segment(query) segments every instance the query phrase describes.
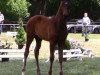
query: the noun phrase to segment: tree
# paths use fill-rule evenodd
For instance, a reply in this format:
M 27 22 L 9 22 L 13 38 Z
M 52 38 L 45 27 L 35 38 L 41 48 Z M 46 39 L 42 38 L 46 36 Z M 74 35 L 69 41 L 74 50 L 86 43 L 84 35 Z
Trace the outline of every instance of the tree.
M 59 4 L 61 0 L 26 0 L 31 3 L 31 4 L 28 9 L 30 13 L 30 16 L 35 16 L 33 15 L 40 14 L 50 16 L 55 14 L 57 11 Z M 51 11 L 52 11 L 52 12 L 51 13 Z
M 20 26 L 17 33 L 15 41 L 18 46 L 19 49 L 21 49 L 25 43 L 26 41 L 25 35 L 25 31 L 23 27 L 23 22 L 21 18 L 19 20 L 19 26 Z
M 28 2 L 25 1 L 27 0 L 0 0 L 0 7 L 2 8 L 0 8 L 4 14 L 6 18 L 13 20 L 18 20 L 21 16 L 23 18 L 28 15 L 28 11 L 27 6 L 28 8 Z
M 37 15 L 37 14 L 40 15 L 38 14 L 44 15 L 45 13 L 45 5 L 47 0 L 28 0 L 26 1 L 30 2 L 31 5 L 30 5 L 28 9 L 30 13 L 30 16 Z
M 61 0 L 0 0 L 0 11 L 2 11 L 6 18 L 12 20 L 18 20 L 19 16 L 23 17 L 23 18 L 28 15 L 28 11 L 30 14 L 30 16 L 33 16 L 37 14 L 40 14 L 40 10 L 42 15 L 44 15 L 51 16 L 56 14 L 57 11 Z M 83 13 L 86 12 L 90 13 L 89 14 L 89 16 L 90 18 L 95 20 L 100 18 L 100 13 L 99 15 L 100 11 L 100 0 L 70 0 L 71 6 L 70 10 L 70 14 L 71 18 L 81 18 L 83 17 Z
M 76 18 L 82 18 L 84 13 L 85 12 L 89 13 L 89 17 L 94 20 L 98 19 L 99 17 L 100 19 L 100 13 L 99 15 L 100 11 L 100 0 L 70 0 L 70 4 L 71 2 L 70 7 L 70 15 L 71 19 Z M 32 5 L 30 7 L 30 9 L 29 9 L 32 16 L 40 13 L 41 9 L 43 10 L 43 13 L 44 11 L 46 16 L 50 16 L 55 15 L 57 11 L 61 0 L 28 0 Z
M 56 14 L 58 10 L 60 3 L 61 0 L 51 0 L 47 2 L 46 10 L 45 11 L 47 16 L 51 16 Z
M 100 1 L 98 0 L 71 0 L 71 13 L 70 11 L 71 18 L 82 18 L 83 16 L 84 11 L 85 12 L 89 13 L 89 17 L 94 20 L 99 18 L 100 16 L 99 12 L 100 14 Z

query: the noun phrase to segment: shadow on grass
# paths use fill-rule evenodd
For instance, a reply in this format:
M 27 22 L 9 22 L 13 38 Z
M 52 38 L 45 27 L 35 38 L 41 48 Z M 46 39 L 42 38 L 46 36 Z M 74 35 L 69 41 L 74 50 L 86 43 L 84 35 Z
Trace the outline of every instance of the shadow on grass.
M 91 58 L 86 58 L 82 61 L 74 60 L 67 61 L 63 63 L 63 67 L 64 75 L 100 75 L 100 58 L 96 58 L 90 59 Z M 0 62 L 0 75 L 21 75 L 22 64 L 22 60 L 12 60 L 8 62 Z M 36 64 L 34 59 L 32 60 L 28 60 L 27 62 L 26 75 L 37 75 L 36 72 Z M 41 59 L 39 60 L 40 62 L 41 75 L 48 75 L 49 65 L 50 64 L 45 62 L 46 59 Z M 59 75 L 59 63 L 55 61 L 53 65 L 53 75 Z

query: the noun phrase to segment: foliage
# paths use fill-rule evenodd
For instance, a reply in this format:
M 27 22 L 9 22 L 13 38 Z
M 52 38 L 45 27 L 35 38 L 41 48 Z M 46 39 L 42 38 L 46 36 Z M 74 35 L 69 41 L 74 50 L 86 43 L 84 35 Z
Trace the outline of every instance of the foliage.
M 98 0 L 71 0 L 71 10 L 70 14 L 71 18 L 82 18 L 83 16 L 84 11 L 85 12 L 89 13 L 89 17 L 94 20 L 100 18 L 100 13 L 99 15 L 100 11 L 100 1 Z
M 20 20 L 19 21 L 20 28 L 18 30 L 18 34 L 17 32 L 16 39 L 15 40 L 16 44 L 20 45 L 24 45 L 26 41 L 24 40 L 26 40 L 25 36 L 25 32 L 23 26 L 23 22 L 24 21 Z
M 75 49 L 82 48 L 82 43 L 81 45 L 78 41 L 74 40 L 69 40 L 71 41 L 67 40 L 66 39 L 65 46 L 66 44 L 66 48 L 67 50 L 71 49 Z
M 61 0 L 49 0 L 51 1 L 47 1 L 47 4 L 45 12 L 46 15 L 49 16 L 55 15 L 57 13 L 59 5 Z M 52 11 L 52 12 L 51 13 L 51 11 Z
M 28 0 L 26 1 L 30 3 L 30 6 L 28 8 L 28 12 L 30 13 L 30 17 L 31 16 L 35 15 L 36 7 L 37 9 L 37 4 L 35 0 Z
M 23 17 L 23 18 L 28 15 L 29 15 L 28 12 L 29 12 L 31 16 L 33 16 L 40 13 L 40 10 L 42 10 L 42 12 L 45 12 L 45 15 L 50 16 L 55 15 L 57 11 L 61 0 L 0 0 L 0 11 L 2 11 L 6 18 L 10 19 L 11 20 L 18 20 L 19 16 Z M 71 19 L 76 18 L 81 18 L 83 17 L 83 13 L 86 12 L 90 13 L 89 14 L 89 17 L 94 20 L 99 19 L 100 17 L 100 0 L 70 0 L 71 5 L 70 8 L 70 12 L 71 10 L 70 15 Z
M 30 5 L 28 9 L 30 14 L 30 16 L 37 15 L 35 14 L 40 14 L 40 10 L 41 12 L 41 14 L 44 15 L 51 16 L 55 14 L 56 14 L 59 4 L 61 0 L 28 0 L 26 1 L 30 2 L 31 5 Z M 52 11 L 52 12 L 51 13 L 51 11 Z
M 11 20 L 18 20 L 20 16 L 21 17 L 24 18 L 24 17 L 29 15 L 28 12 L 28 8 L 27 10 L 28 4 L 29 3 L 25 1 L 27 0 L 0 0 L 0 9 L 3 13 L 5 17 Z
M 85 12 L 89 13 L 89 17 L 94 20 L 99 19 L 100 17 L 100 13 L 99 15 L 100 11 L 99 8 L 100 10 L 100 1 L 98 0 L 70 0 L 70 12 L 71 10 L 70 15 L 71 19 L 76 18 L 82 18 L 84 13 Z M 44 7 L 45 11 L 44 9 L 45 15 L 50 16 L 55 15 L 57 11 L 61 0 L 40 0 L 42 1 L 36 0 L 27 0 L 30 1 L 31 5 L 32 4 L 29 10 L 30 10 L 30 12 L 32 16 L 36 14 L 34 14 L 33 15 L 33 11 L 35 13 L 36 10 L 41 10 L 36 8 L 38 8 L 37 4 L 36 6 L 36 1 L 38 1 L 38 3 L 41 2 L 45 1 L 45 2 L 44 6 L 40 4 L 39 6 L 42 7 L 42 10 Z M 45 7 L 46 5 L 46 9 Z
M 66 40 L 65 44 L 66 46 L 67 51 L 68 50 L 71 49 L 70 41 L 68 40 Z

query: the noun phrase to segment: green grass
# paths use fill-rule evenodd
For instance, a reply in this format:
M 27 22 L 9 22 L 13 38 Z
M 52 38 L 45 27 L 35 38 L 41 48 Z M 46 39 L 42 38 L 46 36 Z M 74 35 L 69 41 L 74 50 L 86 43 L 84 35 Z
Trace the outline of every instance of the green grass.
M 100 58 L 88 59 L 90 58 L 85 58 L 82 62 L 77 60 L 71 60 L 63 63 L 63 67 L 64 75 L 100 75 Z M 68 38 L 76 39 L 75 40 L 81 41 L 82 44 L 84 44 L 84 47 L 92 49 L 95 55 L 95 56 L 100 57 L 100 35 L 98 34 L 90 34 L 89 36 L 90 40 L 88 42 L 84 42 L 84 37 L 81 36 L 81 34 L 70 34 L 69 33 Z M 22 61 L 15 61 L 17 60 L 13 61 L 5 62 L 0 62 L 0 75 L 21 75 L 22 63 Z M 49 63 L 45 63 L 45 58 L 46 60 L 49 56 L 49 46 L 48 46 L 49 44 L 47 42 L 43 41 L 42 50 L 40 50 L 40 59 L 41 57 L 40 64 L 41 72 L 42 74 L 40 75 L 48 75 L 49 65 Z M 27 68 L 26 75 L 37 75 L 36 72 L 36 65 L 35 60 L 31 60 L 27 62 Z M 59 66 L 58 62 L 54 62 L 53 69 L 53 75 L 59 75 L 58 72 L 59 74 L 58 70 L 59 72 Z M 5 37 L 5 33 L 2 35 L 3 39 L 2 40 L 6 41 L 4 40 L 8 38 Z M 9 41 L 14 42 L 14 38 L 9 38 L 8 37 Z
M 86 58 L 82 61 L 74 60 L 67 61 L 63 63 L 63 67 L 64 75 L 100 75 L 100 58 L 88 59 L 90 58 Z M 16 60 L 12 61 L 6 62 L 0 62 L 0 75 L 21 75 L 22 63 L 22 61 Z M 35 60 L 30 60 L 27 62 L 27 66 L 26 75 L 37 75 L 36 72 L 36 65 Z M 48 75 L 49 65 L 49 63 L 46 63 L 44 59 L 41 59 L 40 61 L 41 75 Z M 53 75 L 59 75 L 58 72 L 59 74 L 58 70 L 59 72 L 59 64 L 58 62 L 54 62 L 53 69 Z

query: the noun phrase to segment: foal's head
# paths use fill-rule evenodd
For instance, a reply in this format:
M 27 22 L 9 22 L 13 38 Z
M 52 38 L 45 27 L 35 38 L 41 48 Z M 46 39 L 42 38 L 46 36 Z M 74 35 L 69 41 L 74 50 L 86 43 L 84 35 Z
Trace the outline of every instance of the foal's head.
M 60 9 L 64 17 L 67 17 L 69 14 L 69 1 L 67 0 L 62 0 L 61 3 L 61 9 Z

